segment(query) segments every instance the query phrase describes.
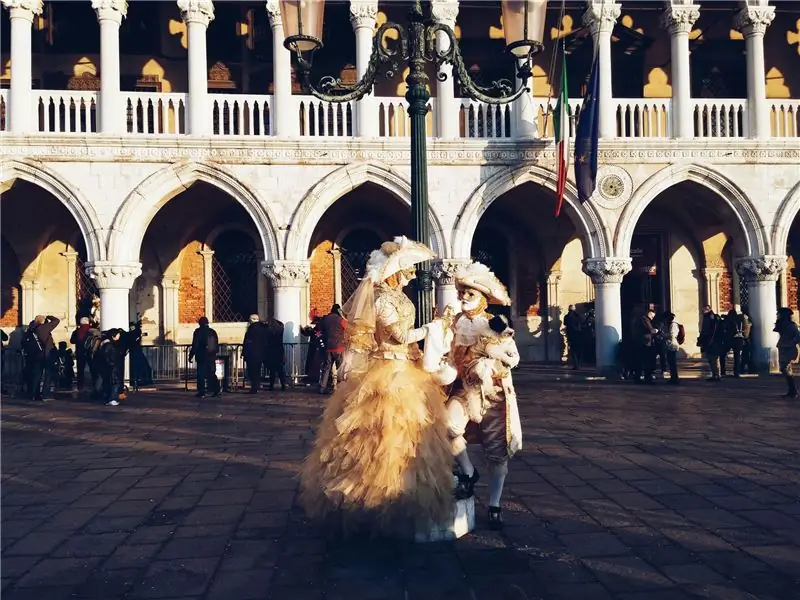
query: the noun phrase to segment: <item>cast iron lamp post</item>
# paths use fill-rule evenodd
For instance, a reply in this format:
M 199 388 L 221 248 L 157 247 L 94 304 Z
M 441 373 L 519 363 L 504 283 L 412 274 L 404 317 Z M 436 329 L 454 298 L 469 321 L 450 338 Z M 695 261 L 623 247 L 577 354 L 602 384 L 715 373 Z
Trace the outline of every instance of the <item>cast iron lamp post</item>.
M 408 67 L 406 99 L 409 104 L 411 151 L 411 188 L 412 238 L 429 244 L 426 119 L 430 96 L 425 63 L 434 63 L 437 68 L 446 63 L 453 65 L 453 72 L 465 94 L 478 101 L 490 104 L 507 104 L 529 91 L 526 86 L 531 74 L 531 58 L 543 49 L 544 24 L 547 0 L 501 0 L 506 50 L 516 62 L 516 73 L 521 85 L 515 87 L 506 79 L 495 81 L 488 87 L 481 87 L 472 80 L 462 57 L 454 31 L 446 24 L 434 22 L 430 16 L 423 14 L 422 0 L 415 0 L 409 12 L 407 28 L 391 22 L 384 23 L 374 36 L 371 56 L 363 77 L 355 84 L 346 84 L 336 77 L 324 76 L 315 86 L 310 82 L 313 54 L 323 46 L 322 35 L 325 0 L 281 0 L 281 10 L 285 36 L 284 45 L 295 56 L 300 84 L 303 90 L 323 101 L 341 103 L 360 99 L 372 91 L 380 68 L 385 66 L 385 76 L 390 79 L 398 72 L 400 60 L 406 61 Z M 433 288 L 430 264 L 424 263 L 417 268 L 417 291 L 416 314 L 418 326 L 433 319 Z M 436 35 L 442 31 L 450 41 L 447 50 L 436 49 Z M 396 31 L 400 47 L 389 47 L 385 36 L 390 30 Z M 443 81 L 447 75 L 439 71 L 437 77 Z

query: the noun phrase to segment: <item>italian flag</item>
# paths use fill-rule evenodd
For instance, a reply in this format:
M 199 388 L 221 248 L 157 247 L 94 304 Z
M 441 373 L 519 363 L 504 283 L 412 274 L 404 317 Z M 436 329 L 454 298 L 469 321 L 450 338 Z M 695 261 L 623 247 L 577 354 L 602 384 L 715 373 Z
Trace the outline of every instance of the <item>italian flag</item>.
M 559 97 L 555 110 L 554 123 L 554 129 L 556 148 L 557 172 L 558 176 L 557 189 L 557 204 L 554 216 L 559 217 L 563 201 L 569 163 L 569 110 L 568 101 L 566 56 L 562 47 L 562 68 Z

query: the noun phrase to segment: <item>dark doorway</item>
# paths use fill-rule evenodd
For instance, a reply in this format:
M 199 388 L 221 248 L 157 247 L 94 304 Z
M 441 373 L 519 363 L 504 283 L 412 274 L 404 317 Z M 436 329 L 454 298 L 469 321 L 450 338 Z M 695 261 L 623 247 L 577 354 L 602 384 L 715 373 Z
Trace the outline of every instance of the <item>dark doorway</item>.
M 623 325 L 624 332 L 629 328 L 632 320 L 635 316 L 642 313 L 648 305 L 655 305 L 655 313 L 663 312 L 666 302 L 664 293 L 665 287 L 665 271 L 663 257 L 663 235 L 659 233 L 647 233 L 645 234 L 634 234 L 631 246 L 632 270 L 623 280 L 621 294 Z

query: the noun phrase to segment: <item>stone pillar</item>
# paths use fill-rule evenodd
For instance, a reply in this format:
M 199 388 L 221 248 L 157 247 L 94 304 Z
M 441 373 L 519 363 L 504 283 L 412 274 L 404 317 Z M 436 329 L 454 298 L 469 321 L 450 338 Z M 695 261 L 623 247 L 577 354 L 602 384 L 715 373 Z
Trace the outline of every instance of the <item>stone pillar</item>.
M 766 29 L 774 18 L 776 9 L 772 6 L 762 5 L 745 7 L 737 15 L 736 26 L 742 33 L 746 41 L 746 56 L 748 91 L 748 119 L 751 138 L 765 139 L 771 137 L 769 110 L 766 95 L 766 75 L 764 49 L 764 37 Z
M 619 344 L 622 338 L 621 285 L 623 278 L 632 269 L 632 262 L 630 258 L 614 257 L 584 259 L 583 271 L 593 280 L 595 288 L 596 344 L 596 363 L 598 372 L 609 375 L 616 373 L 617 356 Z
M 179 298 L 180 278 L 175 275 L 165 275 L 161 281 L 163 305 L 161 323 L 163 332 L 161 333 L 163 341 L 168 341 L 175 344 L 179 343 L 178 339 L 179 329 Z
M 188 46 L 188 128 L 191 135 L 207 135 L 211 132 L 212 118 L 209 110 L 208 85 L 207 44 L 206 34 L 208 26 L 214 18 L 214 9 L 212 0 L 178 0 L 177 4 L 187 28 Z
M 350 21 L 356 36 L 356 75 L 359 80 L 367 70 L 372 50 L 378 6 L 377 0 L 350 0 Z M 356 136 L 376 138 L 379 134 L 379 122 L 377 105 L 372 91 L 356 102 Z
M 99 291 L 100 301 L 101 329 L 106 330 L 112 328 L 121 328 L 127 331 L 130 323 L 129 316 L 129 292 L 136 279 L 141 273 L 141 263 L 114 264 L 105 262 L 95 262 L 86 265 L 86 274 L 95 281 Z
M 562 275 L 562 271 L 552 271 L 547 274 L 546 283 L 546 300 L 547 304 L 546 309 L 547 327 L 545 328 L 546 340 L 546 361 L 553 361 L 562 362 L 567 345 L 563 343 L 561 331 L 562 319 L 559 292 L 559 285 Z
M 671 67 L 672 99 L 671 116 L 673 137 L 686 139 L 694 137 L 694 108 L 692 104 L 689 41 L 689 35 L 695 22 L 699 17 L 699 6 L 683 4 L 669 4 L 662 16 L 662 25 L 669 31 L 671 39 Z
M 214 291 L 213 288 L 213 261 L 214 251 L 206 249 L 198 252 L 203 257 L 204 265 L 204 316 L 211 322 L 213 322 Z
M 40 286 L 40 282 L 32 279 L 23 279 L 20 281 L 21 295 L 20 301 L 21 315 L 21 322 L 26 327 L 37 315 L 36 311 L 38 290 Z
M 456 101 L 453 71 L 451 65 L 443 64 L 439 69 L 439 73 L 443 75 L 445 80 L 437 79 L 436 86 L 436 98 L 435 103 L 437 136 L 444 139 L 456 139 L 460 137 L 459 126 L 459 107 Z M 459 8 L 458 0 L 431 0 L 431 12 L 434 22 L 444 24 L 454 30 Z M 436 39 L 436 46 L 439 51 L 449 50 L 449 37 L 442 32 L 438 32 Z
M 767 373 L 771 370 L 777 370 L 777 351 L 776 347 L 778 336 L 773 330 L 776 319 L 777 308 L 776 283 L 786 266 L 786 256 L 764 255 L 765 256 L 747 257 L 737 260 L 736 270 L 748 285 L 749 315 L 752 321 L 751 338 L 753 356 L 760 372 Z
M 299 136 L 299 113 L 293 103 L 292 90 L 291 55 L 283 44 L 285 38 L 283 28 L 279 0 L 267 0 L 266 7 L 272 32 L 273 48 L 273 99 L 271 111 L 272 134 L 278 136 Z
M 342 293 L 342 255 L 341 248 L 334 246 L 330 251 L 334 261 L 334 269 L 333 273 L 334 279 L 334 302 L 342 305 L 344 301 Z
M 11 80 L 9 94 L 9 131 L 13 133 L 27 133 L 38 130 L 38 125 L 31 117 L 37 113 L 33 110 L 32 93 L 32 24 L 34 16 L 41 14 L 43 5 L 42 0 L 2 0 L 3 4 L 8 8 L 10 17 L 11 59 Z
M 723 268 L 715 267 L 709 267 L 702 270 L 705 281 L 705 303 L 709 305 L 715 313 L 719 314 L 721 306 L 720 297 L 720 290 L 719 286 L 724 270 Z
M 616 22 L 620 15 L 621 6 L 613 0 L 597 0 L 587 2 L 587 10 L 583 16 L 583 24 L 590 29 L 593 38 L 598 48 L 598 54 L 595 59 L 599 61 L 599 101 L 600 105 L 599 132 L 599 138 L 610 139 L 616 137 L 616 113 L 613 98 L 612 86 L 611 37 Z
M 285 324 L 284 343 L 295 343 L 299 341 L 299 329 L 305 323 L 303 293 L 310 281 L 310 261 L 297 261 L 277 260 L 270 263 L 263 263 L 262 271 L 272 282 L 274 293 L 274 317 Z
M 128 5 L 127 0 L 92 0 L 92 6 L 96 12 L 100 28 L 101 48 L 100 69 L 101 83 L 99 107 L 100 113 L 99 131 L 103 133 L 123 133 L 125 109 L 120 106 L 120 62 L 119 29 L 123 19 L 126 15 Z
M 77 301 L 77 273 L 76 268 L 78 253 L 74 251 L 66 251 L 60 254 L 65 257 L 67 266 L 67 313 L 65 323 L 66 327 L 72 327 L 76 325 Z
M 470 259 L 441 259 L 434 263 L 432 269 L 432 274 L 436 281 L 436 310 L 437 314 L 441 315 L 446 307 L 450 306 L 456 313 L 460 312 L 460 303 L 458 299 L 458 294 L 455 284 L 455 274 L 461 267 L 470 264 Z

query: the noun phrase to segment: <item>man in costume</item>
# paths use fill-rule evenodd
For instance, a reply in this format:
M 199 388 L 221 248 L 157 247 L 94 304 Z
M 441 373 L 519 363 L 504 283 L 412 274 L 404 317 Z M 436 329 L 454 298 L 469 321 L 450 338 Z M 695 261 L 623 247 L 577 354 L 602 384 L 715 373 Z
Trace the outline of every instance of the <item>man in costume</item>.
M 510 298 L 505 287 L 485 265 L 474 262 L 458 271 L 455 278 L 462 310 L 454 320 L 451 358 L 458 374 L 448 402 L 449 432 L 453 440 L 453 450 L 458 467 L 459 484 L 456 493 L 457 497 L 470 497 L 479 476 L 469 457 L 465 435 L 468 423 L 473 420 L 480 429 L 480 439 L 489 467 L 489 525 L 494 529 L 501 529 L 503 523 L 500 502 L 507 470 L 508 459 L 521 448 L 521 429 L 516 397 L 509 370 L 517 366 L 519 358 L 512 330 L 505 319 L 491 316 L 487 311 L 489 304 L 511 306 Z M 492 360 L 492 368 L 487 368 L 487 358 Z M 480 413 L 475 415 L 476 406 L 480 406 Z

